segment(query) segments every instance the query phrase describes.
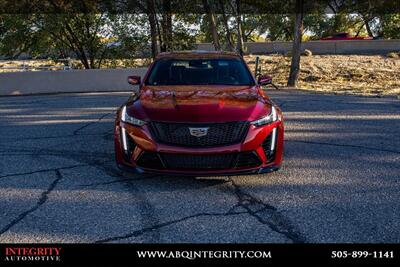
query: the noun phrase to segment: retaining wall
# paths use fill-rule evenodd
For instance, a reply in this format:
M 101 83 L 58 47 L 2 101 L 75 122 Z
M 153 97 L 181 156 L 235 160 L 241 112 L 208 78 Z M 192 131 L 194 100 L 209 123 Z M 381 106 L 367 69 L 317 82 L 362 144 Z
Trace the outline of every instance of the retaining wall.
M 103 91 L 119 91 L 132 90 L 133 86 L 127 83 L 127 76 L 132 75 L 139 75 L 143 77 L 147 69 L 145 68 L 129 68 L 125 69 L 104 69 L 82 70 L 54 71 L 36 71 L 18 72 L 0 73 L 0 95 L 21 95 L 43 93 L 72 92 Z

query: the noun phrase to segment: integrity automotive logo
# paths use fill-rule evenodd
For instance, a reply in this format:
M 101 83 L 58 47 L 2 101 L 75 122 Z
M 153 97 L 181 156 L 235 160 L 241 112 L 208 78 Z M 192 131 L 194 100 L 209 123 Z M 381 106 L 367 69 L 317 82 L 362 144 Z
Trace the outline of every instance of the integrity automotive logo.
M 44 262 L 61 261 L 61 247 L 5 247 L 2 257 L 3 262 Z

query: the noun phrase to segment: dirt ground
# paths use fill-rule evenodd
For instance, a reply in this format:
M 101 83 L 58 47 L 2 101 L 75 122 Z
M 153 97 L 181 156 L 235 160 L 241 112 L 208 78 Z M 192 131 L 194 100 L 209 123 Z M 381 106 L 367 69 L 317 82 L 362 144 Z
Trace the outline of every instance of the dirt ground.
M 298 86 L 300 89 L 339 94 L 354 94 L 374 96 L 379 96 L 392 95 L 400 97 L 400 57 L 393 58 L 377 55 L 313 55 L 311 56 L 302 56 L 301 61 L 301 69 Z M 274 53 L 273 55 L 260 56 L 263 74 L 271 75 L 275 84 L 285 87 L 289 73 L 291 57 Z M 47 67 L 55 66 L 59 67 L 50 70 L 59 70 L 69 63 L 64 61 L 55 62 L 51 60 L 42 60 L 10 61 L 0 60 L 0 72 L 20 71 L 24 65 L 30 67 L 29 71 L 35 71 L 46 70 Z M 135 59 L 133 60 L 119 60 L 105 61 L 104 68 L 132 67 L 139 67 L 148 66 L 151 60 L 149 59 Z M 249 55 L 244 58 L 254 72 L 256 55 Z M 81 68 L 80 63 L 76 60 L 72 61 L 73 68 Z M 11 69 L 16 66 L 20 69 Z
M 314 55 L 310 56 L 301 56 L 301 69 L 298 86 L 301 89 L 335 93 L 340 94 L 357 94 L 375 96 L 391 95 L 400 96 L 400 58 L 390 58 L 385 56 L 373 55 Z M 260 56 L 263 74 L 272 75 L 274 83 L 280 86 L 285 86 L 289 72 L 291 57 L 275 54 L 274 55 Z M 252 70 L 254 70 L 254 64 L 256 56 L 246 56 L 245 58 Z

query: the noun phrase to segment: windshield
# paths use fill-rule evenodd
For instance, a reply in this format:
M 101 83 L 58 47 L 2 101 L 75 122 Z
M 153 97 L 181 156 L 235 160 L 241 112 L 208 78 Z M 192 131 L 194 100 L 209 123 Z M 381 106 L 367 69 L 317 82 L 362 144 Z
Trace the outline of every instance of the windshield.
M 242 60 L 238 59 L 162 59 L 156 62 L 146 82 L 147 85 L 254 85 L 254 81 L 249 71 Z

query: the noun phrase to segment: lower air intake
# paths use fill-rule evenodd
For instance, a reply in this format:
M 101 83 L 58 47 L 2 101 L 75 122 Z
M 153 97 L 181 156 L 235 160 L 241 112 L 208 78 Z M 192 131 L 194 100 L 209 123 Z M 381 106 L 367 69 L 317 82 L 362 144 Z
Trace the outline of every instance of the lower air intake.
M 176 154 L 161 154 L 162 159 L 165 164 L 167 168 L 175 169 L 179 170 L 180 169 L 207 170 L 229 169 L 233 167 L 237 156 L 237 154 L 225 154 L 203 155 L 198 155 Z
M 160 158 L 157 153 L 151 152 L 142 152 L 142 153 L 137 161 L 137 165 L 144 168 L 157 169 L 164 169 L 164 166 L 160 159 Z
M 254 151 L 250 151 L 252 152 L 244 152 L 239 154 L 238 159 L 236 164 L 236 168 L 253 167 L 259 166 L 262 162 Z

